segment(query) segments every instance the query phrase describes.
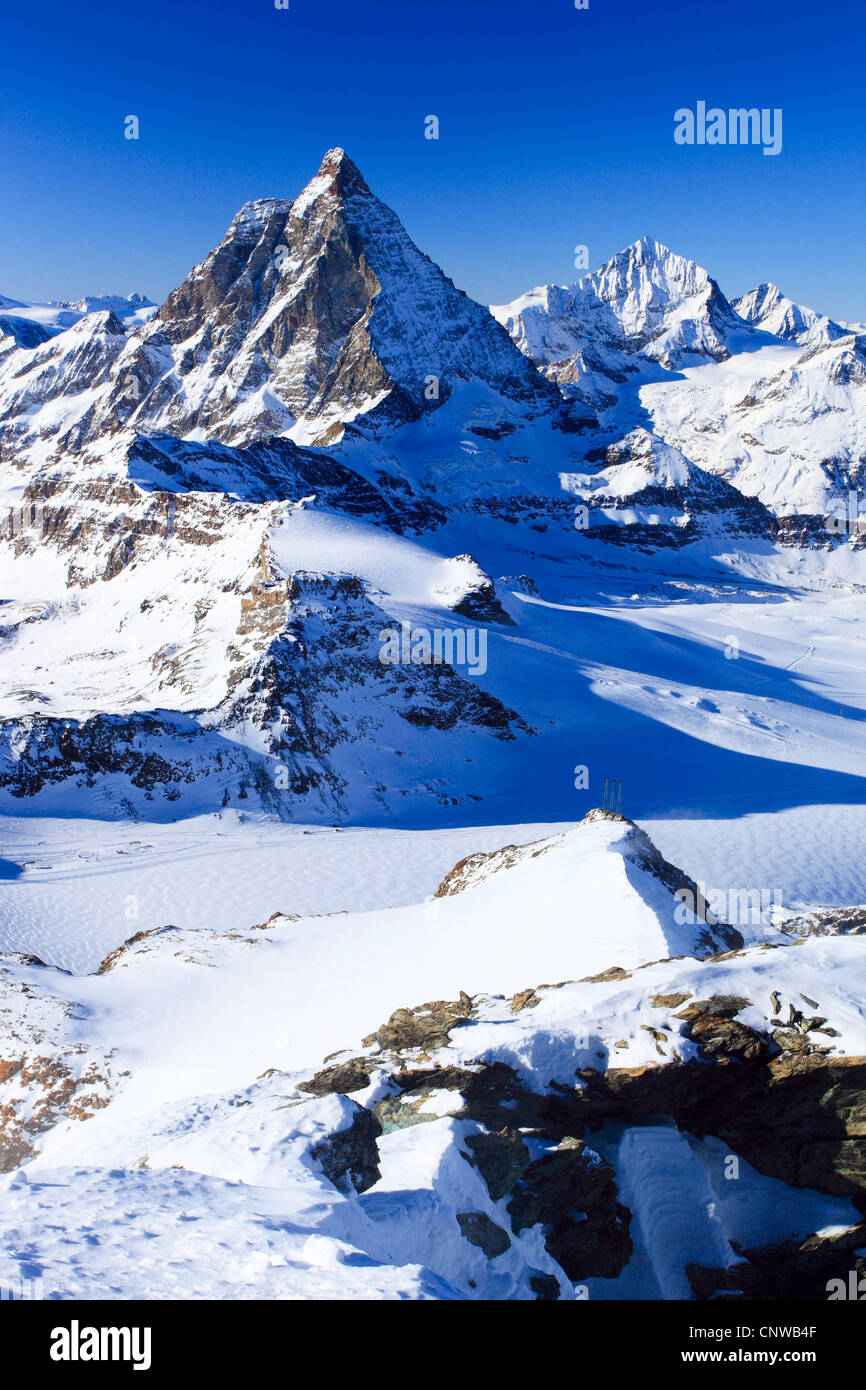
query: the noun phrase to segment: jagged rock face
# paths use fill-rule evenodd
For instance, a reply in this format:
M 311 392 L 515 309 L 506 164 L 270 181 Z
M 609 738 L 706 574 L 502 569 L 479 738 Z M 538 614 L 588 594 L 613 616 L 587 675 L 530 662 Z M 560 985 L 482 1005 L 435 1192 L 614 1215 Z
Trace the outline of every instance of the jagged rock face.
M 453 524 L 452 556 L 423 599 L 472 623 L 497 625 L 496 645 L 517 658 L 508 630 L 521 613 L 468 552 L 511 525 L 515 552 L 537 554 L 543 533 L 579 552 L 574 509 L 586 503 L 589 538 L 651 550 L 740 537 L 832 547 L 818 524 L 781 523 L 649 429 L 601 429 L 591 410 L 563 414 L 563 398 L 487 311 L 462 295 L 416 247 L 342 151 L 334 150 L 300 198 L 252 202 L 237 215 L 225 239 L 145 323 L 141 301 L 82 301 L 67 312 L 89 311 L 71 327 L 30 348 L 0 337 L 0 449 L 16 498 L 45 505 L 45 528 L 39 539 L 9 532 L 10 550 L 47 588 L 5 605 L 0 645 L 7 660 L 0 690 L 5 785 L 20 795 L 54 784 L 63 771 L 57 743 L 73 751 L 68 774 L 85 786 L 98 776 L 123 777 L 146 798 L 225 779 L 219 797 L 268 791 L 267 759 L 286 753 L 291 795 L 321 795 L 334 811 L 355 776 L 343 755 L 395 719 L 394 758 L 410 751 L 406 733 L 483 732 L 502 740 L 527 731 L 520 714 L 444 666 L 396 672 L 375 664 L 376 625 L 384 610 L 337 584 L 319 597 L 317 614 L 288 610 L 287 579 L 269 566 L 267 537 L 289 511 L 318 509 L 402 535 L 428 535 Z M 723 358 L 733 311 L 701 268 L 645 240 L 581 283 L 572 328 L 590 334 L 603 396 L 648 366 Z M 850 396 L 860 381 L 862 350 L 851 336 L 803 350 L 800 377 L 822 373 Z M 573 343 L 541 315 L 539 329 L 554 377 Z M 380 811 L 389 775 L 369 778 L 362 809 Z M 440 805 L 481 797 L 448 786 Z M 788 389 L 769 381 L 756 392 L 760 403 Z M 47 642 L 48 631 L 63 638 L 59 660 Z M 425 760 L 424 793 L 433 785 L 432 759 Z M 151 725 L 125 723 L 133 710 Z M 354 634 L 342 609 L 355 607 Z
M 37 794 L 46 786 L 69 781 L 80 787 L 95 785 L 100 778 L 120 774 L 129 780 L 131 793 L 136 788 L 149 800 L 157 789 L 169 800 L 178 800 L 180 786 L 193 783 L 206 772 L 207 754 L 203 746 L 203 731 L 193 720 L 181 716 L 134 714 L 127 718 L 102 714 L 84 722 L 32 716 L 22 720 L 0 722 L 0 786 L 19 799 Z M 237 776 L 249 772 L 244 758 L 229 752 L 226 771 L 233 765 Z
M 472 1161 L 479 1170 L 486 1184 L 492 1200 L 497 1201 L 514 1191 L 531 1165 L 531 1157 L 529 1149 L 518 1131 L 505 1126 L 501 1131 L 483 1133 L 468 1136 L 466 1142 Z
M 0 786 L 20 798 L 66 782 L 82 788 L 104 783 L 108 800 L 126 813 L 152 799 L 204 795 L 204 804 L 219 806 L 254 793 L 280 815 L 291 815 L 291 800 L 312 797 L 318 809 L 339 814 L 356 771 L 337 748 L 371 740 L 392 723 L 397 758 L 410 749 L 415 732 L 468 729 L 506 740 L 527 727 L 517 715 L 449 665 L 401 667 L 382 664 L 380 634 L 390 621 L 353 577 L 308 576 L 302 598 L 299 583 L 273 567 L 267 536 L 276 517 L 312 506 L 398 534 L 434 532 L 446 518 L 444 507 L 383 467 L 363 473 L 325 453 L 282 439 L 260 440 L 245 449 L 165 435 L 127 435 L 74 458 L 65 451 L 78 424 L 60 431 L 63 453 L 37 465 L 21 461 L 25 503 L 40 510 L 40 530 L 3 527 L 0 542 L 44 583 L 46 560 L 54 589 L 5 604 L 0 640 L 5 659 L 0 691 Z M 27 356 L 49 372 L 60 363 L 78 386 L 102 370 L 102 354 L 122 352 L 127 338 L 108 312 L 94 315 Z M 435 777 L 432 738 L 422 757 L 424 792 L 458 801 L 466 792 Z M 498 607 L 486 576 L 473 567 L 458 596 Z M 379 772 L 364 792 L 380 810 L 392 779 Z
M 272 602 L 264 602 L 263 615 L 276 634 L 264 654 L 248 669 L 239 644 L 229 655 L 237 654 L 237 682 L 230 680 L 230 695 L 219 713 L 219 721 L 229 727 L 247 723 L 263 731 L 265 747 L 283 763 L 291 790 L 300 795 L 325 781 L 336 796 L 345 786 L 331 759 L 334 752 L 385 728 L 384 712 L 392 713 L 416 729 L 450 730 L 458 726 L 479 728 L 505 740 L 530 731 L 521 717 L 448 665 L 406 666 L 382 662 L 380 635 L 388 626 L 387 616 L 371 602 L 357 578 L 297 573 L 286 585 L 268 591 Z M 241 626 L 238 644 L 250 633 Z
M 857 935 L 866 934 L 866 906 L 859 905 L 852 907 L 819 908 L 803 913 L 794 913 L 785 919 L 784 930 L 790 934 L 803 937 L 826 935 L 848 934 Z
M 446 578 L 442 585 L 434 590 L 435 597 L 443 602 L 451 611 L 478 623 L 497 623 L 514 627 L 513 620 L 504 609 L 497 595 L 495 586 L 490 577 L 483 572 L 472 555 L 461 555 L 450 558 L 446 563 Z
M 587 1086 L 577 1104 L 591 1130 L 610 1120 L 638 1124 L 659 1115 L 670 1115 L 680 1128 L 697 1135 L 715 1134 L 762 1173 L 797 1187 L 813 1187 L 830 1194 L 862 1196 L 866 1193 L 866 1141 L 863 1137 L 864 1058 L 833 1058 L 809 1044 L 804 1052 L 787 1050 L 769 1057 L 770 1041 L 766 1035 L 735 1022 L 710 1016 L 690 1034 L 701 1046 L 703 1060 L 680 1065 L 614 1069 L 583 1076 Z
M 591 317 L 613 327 L 626 340 L 627 346 L 672 368 L 693 355 L 719 361 L 728 355 L 727 334 L 738 329 L 737 317 L 715 281 L 701 267 L 645 237 L 609 261 L 603 268 L 580 283 Z M 673 329 L 668 321 L 673 309 L 678 323 Z
M 560 414 L 562 397 L 515 347 L 486 309 L 465 296 L 411 241 L 395 214 L 375 197 L 342 149 L 328 152 L 317 175 L 297 199 L 262 199 L 241 208 L 222 242 L 148 319 L 136 298 L 124 301 L 101 300 L 84 301 L 67 312 L 73 325 L 42 342 L 38 324 L 17 316 L 0 338 L 0 458 L 43 458 L 47 442 L 55 456 L 102 448 L 118 431 L 184 436 L 240 445 L 290 432 L 299 442 L 326 443 L 339 439 L 347 422 L 362 419 L 368 433 L 382 433 L 439 409 L 460 385 L 466 389 L 466 428 L 493 440 L 515 431 L 517 419 L 552 412 L 558 430 L 574 427 L 574 420 Z
M 550 1152 L 528 1164 L 513 1187 L 508 1209 L 514 1232 L 540 1224 L 545 1232 L 545 1243 L 549 1252 L 572 1280 L 593 1277 L 616 1277 L 633 1253 L 628 1229 L 631 1215 L 618 1201 L 613 1169 L 580 1140 L 567 1137 Z
M 475 380 L 497 396 L 539 411 L 560 401 L 483 307 L 467 299 L 411 241 L 396 216 L 372 194 L 356 167 L 342 150 L 331 150 L 306 190 L 294 201 L 267 198 L 244 206 L 221 243 L 177 288 L 124 354 L 111 394 L 94 423 L 99 432 L 129 422 L 137 429 L 244 442 L 291 430 L 298 440 L 322 443 L 339 437 L 345 422 L 367 415 L 370 428 L 414 420 L 446 401 L 459 381 Z
M 430 1050 L 446 1042 L 453 1028 L 467 1021 L 472 1015 L 472 1004 L 468 996 L 463 993 L 458 1001 L 431 1001 L 410 1009 L 398 1010 L 378 1029 L 365 1040 L 365 1045 L 377 1044 L 383 1050 L 400 1052 L 405 1049 L 419 1049 Z
M 729 480 L 745 495 L 759 497 L 781 520 L 794 514 L 824 519 L 831 512 L 843 511 L 849 489 L 857 490 L 862 484 L 866 462 L 866 339 L 852 334 L 828 339 L 819 334 L 814 341 L 765 338 L 770 347 L 740 356 L 736 371 L 711 367 L 695 373 L 690 379 L 649 383 L 641 389 L 641 402 L 651 417 L 654 430 L 700 466 Z M 827 532 L 822 520 L 820 531 L 826 544 Z
M 389 618 L 370 601 L 357 578 L 302 573 L 254 586 L 240 601 L 240 621 L 227 653 L 228 692 L 215 711 L 175 715 L 165 710 L 71 720 L 43 715 L 0 721 L 0 787 L 21 798 L 66 781 L 92 788 L 100 779 L 121 776 L 129 781 L 118 795 L 129 814 L 138 796 L 147 802 L 157 795 L 175 802 L 184 788 L 196 787 L 205 804 L 217 805 L 255 793 L 273 812 L 289 818 L 306 797 L 308 807 L 339 811 L 355 768 L 344 761 L 359 744 L 373 747 L 389 725 L 446 732 L 458 726 L 506 740 L 531 732 L 519 715 L 449 665 L 410 666 L 382 664 L 380 636 Z M 389 788 L 379 784 L 368 793 L 378 799 Z M 411 747 L 409 730 L 401 736 Z

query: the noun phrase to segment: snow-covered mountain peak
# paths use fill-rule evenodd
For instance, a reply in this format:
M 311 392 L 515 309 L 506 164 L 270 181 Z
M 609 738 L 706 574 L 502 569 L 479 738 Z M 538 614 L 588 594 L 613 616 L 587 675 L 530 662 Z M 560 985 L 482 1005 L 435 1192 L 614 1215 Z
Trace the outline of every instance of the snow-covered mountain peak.
M 634 283 L 646 281 L 690 295 L 711 282 L 708 272 L 696 262 L 678 254 L 665 245 L 647 236 L 642 236 L 612 257 L 595 272 L 582 280 L 597 284 L 625 279 Z
M 163 433 L 235 444 L 286 434 L 301 443 L 331 443 L 340 437 L 346 424 L 363 416 L 366 429 L 377 434 L 435 411 L 466 383 L 502 402 L 496 417 L 558 409 L 562 399 L 516 349 L 486 309 L 463 294 L 411 240 L 394 212 L 372 193 L 357 168 L 342 149 L 328 150 L 317 173 L 296 200 L 268 198 L 247 203 L 237 214 L 222 241 L 169 296 L 153 319 L 133 335 L 108 391 L 93 412 L 87 437 L 102 437 L 128 425 L 145 434 Z
M 734 309 L 746 322 L 786 341 L 793 341 L 805 346 L 834 341 L 845 335 L 847 330 L 827 317 L 806 306 L 799 304 L 787 297 L 773 283 L 763 283 L 733 302 Z
M 514 321 L 521 312 L 537 307 L 551 314 L 580 313 L 591 305 L 606 304 L 614 306 L 623 332 L 634 338 L 646 330 L 648 310 L 661 303 L 677 304 L 697 294 L 717 288 L 706 270 L 695 262 L 679 255 L 663 244 L 647 236 L 642 236 L 601 265 L 597 270 L 568 285 L 546 285 L 537 287 L 506 305 L 491 306 L 491 311 L 500 322 Z
M 73 301 L 58 301 L 54 307 L 78 312 L 82 315 L 103 310 L 111 310 L 119 319 L 136 316 L 140 311 L 157 307 L 153 302 L 138 292 L 134 292 L 125 297 L 114 295 L 85 296 Z
M 336 147 L 326 152 L 318 172 L 293 203 L 292 212 L 294 217 L 301 218 L 309 215 L 311 209 L 317 209 L 323 199 L 332 205 L 350 197 L 361 196 L 373 196 L 359 169 L 342 148 Z
M 571 286 L 541 286 L 507 305 L 491 307 L 494 317 L 506 328 L 519 348 L 568 394 L 576 396 L 598 411 L 608 408 L 617 397 L 610 385 L 623 382 L 626 374 L 655 363 L 672 371 L 706 361 L 724 361 L 750 331 L 704 268 L 645 235 Z
M 77 337 L 88 337 L 98 333 L 106 333 L 124 335 L 126 330 L 115 312 L 109 308 L 100 308 L 85 313 L 67 332 Z
M 668 246 L 647 235 L 643 235 L 637 238 L 621 255 L 631 251 L 648 259 L 662 259 L 673 254 Z
M 688 356 L 709 357 L 720 360 L 729 354 L 725 334 L 739 326 L 733 310 L 705 268 L 645 236 L 611 259 L 594 274 L 581 281 L 578 289 L 593 310 L 608 309 L 619 331 L 639 349 L 666 365 L 677 365 Z

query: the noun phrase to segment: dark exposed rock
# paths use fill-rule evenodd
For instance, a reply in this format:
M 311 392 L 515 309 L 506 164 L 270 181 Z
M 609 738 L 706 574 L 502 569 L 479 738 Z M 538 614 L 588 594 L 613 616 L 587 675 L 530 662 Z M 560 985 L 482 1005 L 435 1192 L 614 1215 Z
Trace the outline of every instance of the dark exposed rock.
M 808 912 L 796 914 L 787 918 L 784 923 L 784 931 L 789 934 L 804 937 L 826 935 L 857 935 L 866 933 L 866 905 L 847 907 L 815 908 Z
M 866 1058 L 833 1058 L 810 1044 L 808 1029 L 824 1028 L 826 1020 L 789 1006 L 790 1023 L 773 1031 L 806 1042 L 808 1049 L 774 1051 L 768 1034 L 740 1023 L 735 1016 L 751 1002 L 739 995 L 719 994 L 691 1001 L 676 1016 L 699 1047 L 700 1057 L 630 1068 L 579 1067 L 574 1086 L 551 1081 L 543 1093 L 530 1090 L 512 1066 L 484 1059 L 453 1065 L 388 1064 L 384 1057 L 340 1060 L 305 1084 L 323 1090 L 367 1083 L 374 1067 L 387 1066 L 393 1093 L 376 1102 L 369 1117 L 373 1135 L 451 1115 L 484 1127 L 462 1139 L 465 1155 L 479 1171 L 494 1202 L 505 1199 L 513 1234 L 540 1225 L 546 1249 L 569 1279 L 616 1278 L 631 1257 L 630 1212 L 620 1203 L 613 1169 L 586 1144 L 584 1136 L 607 1123 L 640 1124 L 668 1117 L 687 1134 L 716 1136 L 759 1172 L 790 1184 L 866 1200 Z M 731 1270 L 688 1269 L 697 1297 L 774 1299 L 787 1287 L 806 1288 L 826 1250 L 799 1246 L 787 1285 L 783 1259 L 755 1251 Z M 367 1042 L 393 1053 L 440 1048 L 454 1030 L 474 1017 L 474 1001 L 463 992 L 458 1000 L 433 1002 L 396 1012 Z M 508 1232 L 478 1212 L 457 1216 L 465 1236 L 494 1259 L 507 1248 Z M 330 1165 L 340 1181 L 353 1169 L 359 1182 L 375 1182 L 375 1174 L 353 1157 Z M 430 1096 L 452 1091 L 454 1107 L 423 1113 Z M 512 1013 L 539 1001 L 540 986 L 513 996 Z M 669 1009 L 686 1002 L 687 994 L 652 995 L 653 1005 Z M 558 1145 L 534 1158 L 529 1138 Z M 553 1297 L 555 1280 L 546 1282 L 542 1296 Z M 354 1148 L 349 1131 L 341 1145 Z M 617 967 L 607 977 L 621 978 Z
M 761 1272 L 748 1262 L 741 1262 L 725 1268 L 719 1268 L 703 1266 L 688 1262 L 685 1271 L 697 1300 L 701 1301 L 721 1295 L 737 1296 L 759 1301 L 770 1297 L 761 1290 Z
M 735 1020 L 734 1015 L 750 1005 L 750 1000 L 738 996 L 719 995 L 694 1002 L 674 1016 L 686 1022 L 686 1035 L 699 1044 L 702 1056 L 708 1060 L 737 1059 L 743 1061 L 762 1061 L 769 1055 L 770 1047 L 764 1035 Z
M 536 1301 L 554 1301 L 560 1299 L 560 1286 L 558 1281 L 553 1275 L 538 1273 L 530 1275 L 530 1286 L 536 1297 Z
M 866 1193 L 866 1060 L 855 1058 L 831 1058 L 823 1050 L 771 1052 L 769 1037 L 730 1016 L 750 1002 L 738 996 L 716 995 L 688 1006 L 686 1028 L 700 1047 L 700 1059 L 628 1068 L 581 1068 L 578 1086 L 551 1085 L 543 1095 L 529 1090 L 508 1064 L 480 1062 L 471 1066 L 406 1068 L 391 1075 L 402 1093 L 452 1089 L 463 1097 L 462 1115 L 478 1121 L 493 1135 L 523 1129 L 559 1141 L 570 1135 L 582 1136 L 609 1121 L 632 1124 L 668 1115 L 691 1134 L 719 1136 L 759 1171 L 792 1184 L 840 1194 Z M 464 999 L 459 1006 L 447 1005 L 443 1014 L 427 1014 L 428 1026 L 447 1034 L 455 1015 L 467 1017 L 471 1001 Z
M 397 1051 L 420 1048 L 431 1050 L 441 1046 L 446 1042 L 454 1028 L 469 1021 L 473 1015 L 472 1001 L 469 996 L 462 992 L 458 1001 L 431 1001 L 411 1009 L 400 1009 L 394 1012 L 386 1023 L 364 1040 L 365 1047 L 377 1043 L 382 1050 Z
M 810 1143 L 801 1143 L 797 1156 L 797 1184 L 842 1195 L 863 1195 L 866 1191 L 866 1139 L 863 1135 L 863 1110 L 854 1122 L 861 1132 L 857 1137 L 835 1137 Z
M 604 465 L 600 476 L 591 489 L 577 489 L 575 498 L 593 508 L 583 532 L 608 543 L 624 545 L 649 552 L 665 546 L 675 550 L 687 545 L 718 525 L 721 515 L 725 529 L 733 534 L 768 538 L 775 534 L 775 517 L 758 498 L 746 498 L 733 484 L 680 455 L 681 477 L 675 483 L 667 474 L 659 453 L 668 454 L 671 447 L 643 428 L 636 428 L 615 443 L 586 451 L 585 461 Z M 675 509 L 682 519 L 675 522 L 659 517 L 655 525 L 639 519 L 636 509 L 657 508 L 660 513 Z M 625 488 L 617 475 L 622 471 L 630 481 Z
M 613 1171 L 594 1151 L 586 1149 L 583 1141 L 567 1137 L 556 1150 L 532 1162 L 525 1170 L 514 1189 L 508 1209 L 515 1232 L 538 1223 L 552 1223 L 595 1204 L 608 1192 L 613 1183 Z
M 423 1108 L 438 1088 L 432 1086 L 377 1102 L 370 1107 L 382 1126 L 382 1132 L 386 1134 L 418 1124 L 434 1122 L 444 1113 L 455 1115 L 463 1115 L 463 1101 L 459 1093 L 455 1094 L 453 1109 L 443 1112 L 438 1109 L 427 1113 Z
M 777 1029 L 772 1032 L 772 1038 L 779 1048 L 785 1051 L 802 1052 L 807 1053 L 810 1049 L 809 1037 L 804 1033 L 794 1029 Z
M 479 1072 L 472 1068 L 459 1066 L 443 1066 L 437 1062 L 430 1067 L 399 1070 L 392 1073 L 392 1079 L 402 1092 L 415 1094 L 423 1092 L 428 1093 L 433 1090 L 452 1090 L 460 1093 L 469 1088 L 479 1075 L 483 1073 L 484 1068 Z
M 500 1132 L 480 1134 L 468 1137 L 466 1143 L 472 1154 L 473 1160 L 484 1179 L 491 1197 L 495 1201 L 513 1191 L 531 1162 L 529 1150 L 518 1132 L 514 1129 L 504 1128 Z
M 628 855 L 625 859 L 626 873 L 633 863 L 658 880 L 671 894 L 685 896 L 680 899 L 690 904 L 697 918 L 704 924 L 700 929 L 697 943 L 700 954 L 719 951 L 720 947 L 727 950 L 742 949 L 745 939 L 736 928 L 718 919 L 710 909 L 710 905 L 697 883 L 680 868 L 665 859 L 648 835 L 633 822 L 624 817 L 623 822 L 628 828 Z
M 489 873 L 507 869 L 520 862 L 529 854 L 534 857 L 544 854 L 556 844 L 559 836 L 548 841 L 528 846 L 506 845 L 497 850 L 488 852 L 478 852 L 459 861 L 437 887 L 434 898 L 449 896 L 464 891 Z
M 497 596 L 495 586 L 492 580 L 482 572 L 482 577 L 456 601 L 449 602 L 448 606 L 453 612 L 474 622 L 483 623 L 494 623 L 507 626 L 515 626 L 514 621 L 503 607 Z M 454 556 L 455 562 L 467 562 L 479 571 L 477 563 L 471 555 Z
M 289 819 L 301 798 L 340 805 L 346 793 L 346 776 L 334 766 L 334 750 L 343 745 L 374 741 L 386 709 L 418 728 L 446 730 L 468 727 L 503 741 L 531 732 L 523 719 L 448 662 L 428 666 L 381 662 L 382 633 L 391 621 L 354 576 L 297 573 L 289 578 L 277 573 L 263 537 L 251 582 L 241 591 L 238 628 L 225 649 L 226 695 L 214 711 L 151 710 L 74 719 L 38 713 L 0 721 L 0 787 L 22 798 L 64 781 L 90 788 L 118 773 L 130 781 L 121 793 L 137 800 L 178 800 L 184 788 L 195 783 L 215 807 L 256 792 L 269 811 Z M 252 507 L 226 501 L 217 493 L 162 493 L 100 483 L 91 505 L 53 509 L 51 544 L 71 551 L 69 585 L 106 582 L 132 563 L 147 564 L 163 543 L 204 546 L 223 539 L 238 510 L 245 519 Z M 186 689 L 188 660 L 170 642 L 153 654 L 151 662 L 161 687 Z M 405 507 L 388 510 L 384 499 L 366 484 L 357 507 L 388 515 L 396 530 L 414 525 Z M 465 800 L 472 792 L 438 781 L 425 790 L 438 801 L 449 794 Z M 146 469 L 141 450 L 168 460 L 168 442 L 139 441 L 138 467 Z M 342 468 L 332 486 L 351 492 L 356 475 Z M 363 720 L 345 698 L 347 691 L 367 702 Z M 245 477 L 237 460 L 221 460 L 229 477 Z M 54 479 L 40 479 L 39 488 L 50 493 Z M 189 441 L 170 441 L 177 448 L 194 449 Z M 207 603 L 195 621 L 207 624 Z M 249 728 L 260 730 L 260 739 L 250 740 Z M 34 690 L 35 705 L 46 697 Z M 145 597 L 142 612 L 154 605 Z M 218 478 L 228 487 L 225 470 Z
M 515 1014 L 520 1012 L 526 1008 L 535 1008 L 541 1001 L 535 989 L 527 989 L 514 995 L 511 1001 L 511 1012 Z
M 464 1238 L 471 1244 L 480 1248 L 490 1261 L 510 1249 L 511 1241 L 505 1230 L 484 1213 L 476 1212 L 457 1213 L 457 1220 Z
M 236 449 L 213 440 L 201 442 L 157 434 L 147 436 L 137 435 L 128 450 L 127 463 L 131 478 L 153 486 L 154 479 L 199 492 L 219 492 L 230 484 L 248 502 L 263 503 L 282 497 L 315 497 L 315 505 L 356 517 L 370 519 L 398 534 L 433 530 L 444 522 L 447 512 L 432 499 L 418 497 L 399 485 L 401 480 L 380 472 L 375 485 L 343 463 L 318 450 L 306 449 L 283 437 L 260 440 Z
M 557 1262 L 571 1280 L 575 1282 L 588 1278 L 616 1278 L 630 1261 L 633 1251 L 633 1245 L 629 1231 L 631 1212 L 612 1197 L 617 1190 L 613 1186 L 610 1200 L 586 1212 L 581 1219 L 570 1216 L 558 1221 L 547 1234 L 545 1241 L 548 1252 Z
M 743 997 L 730 995 L 715 995 L 707 999 L 695 1001 L 675 1016 L 689 1022 L 702 1017 L 713 1016 L 717 1018 L 730 1019 L 750 1005 L 751 1001 Z
M 302 419 L 318 445 L 329 444 L 344 434 L 344 423 L 361 415 L 365 430 L 379 432 L 416 420 L 442 407 L 459 382 L 480 381 L 484 397 L 500 398 L 493 427 L 508 426 L 508 402 L 517 399 L 536 412 L 559 412 L 562 396 L 519 351 L 485 308 L 469 299 L 412 243 L 396 216 L 371 193 L 359 171 L 342 149 L 328 151 L 314 180 L 299 200 L 261 199 L 242 207 L 219 246 L 171 293 L 153 320 L 138 334 L 136 354 L 127 355 L 107 403 L 103 403 L 94 428 L 102 433 L 131 421 L 141 431 L 188 435 L 193 428 L 228 443 L 271 439 Z M 194 369 L 203 385 L 193 405 L 179 384 Z M 257 391 L 262 395 L 257 411 L 236 410 L 237 400 Z M 435 396 L 425 389 L 432 378 L 438 383 Z M 138 383 L 130 400 L 130 377 Z
M 0 785 L 17 797 L 27 797 L 47 786 L 75 777 L 81 785 L 92 785 L 98 776 L 124 772 L 137 789 L 148 791 L 172 789 L 172 784 L 192 782 L 195 778 L 197 745 L 203 740 L 203 731 L 194 719 L 183 715 L 132 712 L 129 716 L 97 715 L 82 721 L 35 715 L 0 722 Z M 173 748 L 171 763 L 152 752 L 154 745 Z
M 688 1030 L 692 1040 L 699 1044 L 703 1056 L 709 1060 L 737 1059 L 744 1061 L 760 1061 L 767 1057 L 770 1051 L 766 1038 L 758 1032 L 734 1020 L 710 1015 L 702 1015 L 690 1024 Z
M 392 1073 L 392 1081 L 405 1093 L 429 1092 L 433 1090 L 453 1090 L 463 1097 L 461 1112 L 466 1118 L 476 1120 L 493 1133 L 516 1126 L 542 1131 L 557 1139 L 574 1130 L 574 1125 L 582 1123 L 575 1093 L 543 1095 L 530 1091 L 521 1081 L 514 1070 L 504 1062 L 484 1062 L 471 1067 L 445 1067 L 415 1068 Z
M 866 1194 L 866 1059 L 785 1052 L 766 1060 L 741 1060 L 735 1065 L 724 1055 L 715 1060 L 609 1070 L 588 1082 L 581 1098 L 584 1121 L 592 1130 L 609 1119 L 631 1123 L 669 1114 L 682 1129 L 698 1135 L 716 1135 L 762 1173 L 796 1186 L 814 1187 L 835 1195 Z
M 861 1224 L 848 1230 L 827 1235 L 813 1234 L 804 1239 L 791 1239 L 778 1244 L 750 1249 L 736 1248 L 743 1261 L 725 1269 L 688 1265 L 686 1271 L 698 1300 L 717 1297 L 720 1290 L 748 1300 L 783 1300 L 826 1301 L 833 1291 L 831 1281 L 842 1281 L 835 1286 L 839 1297 L 851 1297 L 851 1285 L 866 1277 L 866 1258 L 853 1252 L 866 1246 L 866 1226 Z
M 631 978 L 631 974 L 622 967 L 618 966 L 613 966 L 595 975 L 581 978 L 580 983 L 602 983 Z
M 382 1177 L 378 1165 L 379 1158 L 376 1140 L 381 1133 L 381 1127 L 372 1112 L 352 1101 L 355 1108 L 352 1124 L 333 1133 L 312 1148 L 311 1156 L 319 1162 L 330 1181 L 341 1191 L 363 1193 Z
M 672 1009 L 676 1008 L 687 1000 L 691 996 L 687 993 L 675 993 L 670 995 L 655 994 L 651 996 L 651 1002 L 654 1007 L 666 1009 Z
M 333 1093 L 346 1094 L 364 1089 L 369 1085 L 372 1069 L 365 1059 L 354 1058 L 322 1070 L 309 1080 L 298 1084 L 298 1090 L 317 1096 L 322 1096 Z
M 630 1212 L 619 1203 L 612 1168 L 579 1140 L 566 1138 L 555 1152 L 545 1155 L 528 1166 L 516 1186 L 508 1208 L 515 1232 L 538 1223 L 545 1227 L 545 1243 L 548 1251 L 573 1281 L 591 1277 L 616 1277 L 631 1257 L 633 1247 L 629 1233 Z

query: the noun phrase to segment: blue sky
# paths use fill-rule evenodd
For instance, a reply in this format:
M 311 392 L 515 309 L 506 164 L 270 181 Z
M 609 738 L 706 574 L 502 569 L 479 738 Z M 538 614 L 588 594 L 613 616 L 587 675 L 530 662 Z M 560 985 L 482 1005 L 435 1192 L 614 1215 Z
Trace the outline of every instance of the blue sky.
M 703 263 L 731 297 L 768 278 L 791 296 L 838 317 L 866 321 L 866 160 L 866 20 L 860 0 L 729 0 L 714 6 L 683 0 L 591 0 L 585 12 L 567 0 L 295 0 L 282 12 L 268 0 L 149 0 L 147 4 L 45 1 L 6 9 L 0 104 L 0 294 L 37 299 L 139 290 L 159 300 L 219 241 L 238 206 L 254 196 L 293 196 L 314 173 L 326 147 L 344 145 L 376 193 L 393 206 L 418 244 L 463 288 L 483 302 L 502 302 L 541 282 L 574 280 L 573 247 L 585 243 L 593 267 L 644 233 Z M 719 106 L 783 108 L 783 152 L 767 158 L 758 147 L 676 146 L 673 111 L 700 101 Z M 123 120 L 130 113 L 140 117 L 140 140 L 123 139 Z M 440 140 L 424 140 L 424 117 L 439 116 Z

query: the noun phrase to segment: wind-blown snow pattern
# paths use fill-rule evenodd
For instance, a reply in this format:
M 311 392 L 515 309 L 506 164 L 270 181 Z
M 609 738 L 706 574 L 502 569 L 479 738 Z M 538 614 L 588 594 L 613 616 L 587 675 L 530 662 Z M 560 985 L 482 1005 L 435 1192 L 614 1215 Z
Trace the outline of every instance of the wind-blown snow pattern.
M 332 149 L 300 196 L 256 199 L 158 309 L 137 294 L 39 306 L 0 296 L 0 1285 L 13 1289 L 39 1268 L 47 1296 L 66 1298 L 823 1300 L 828 1280 L 864 1266 L 866 1019 L 864 1014 L 866 691 L 862 605 L 866 569 L 857 505 L 866 454 L 864 336 L 763 286 L 732 302 L 698 264 L 645 237 L 573 286 L 544 286 L 492 311 L 466 297 L 415 244 L 342 149 Z

